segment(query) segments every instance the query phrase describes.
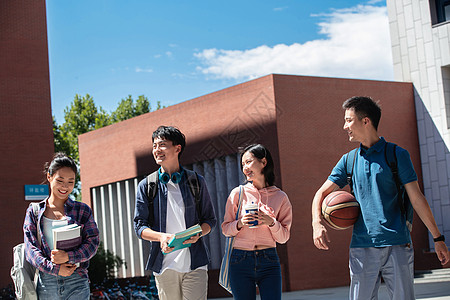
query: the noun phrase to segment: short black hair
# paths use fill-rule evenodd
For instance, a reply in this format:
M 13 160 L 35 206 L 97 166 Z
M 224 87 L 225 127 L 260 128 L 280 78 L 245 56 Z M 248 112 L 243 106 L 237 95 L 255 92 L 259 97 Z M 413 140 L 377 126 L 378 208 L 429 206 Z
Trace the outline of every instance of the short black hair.
M 376 131 L 377 130 L 381 117 L 381 108 L 378 103 L 374 101 L 371 97 L 361 96 L 354 96 L 344 101 L 342 107 L 344 110 L 353 109 L 355 113 L 360 120 L 366 117 L 370 119 Z
M 245 153 L 248 152 L 252 153 L 258 160 L 264 159 L 265 157 L 267 162 L 265 167 L 263 168 L 263 172 L 265 179 L 267 185 L 270 186 L 274 185 L 275 178 L 274 169 L 274 165 L 273 160 L 271 154 L 267 148 L 261 144 L 252 144 L 240 149 L 241 164 L 242 162 L 242 158 Z
M 179 129 L 172 126 L 160 126 L 153 132 L 152 137 L 152 142 L 154 142 L 154 139 L 159 138 L 164 139 L 168 141 L 171 141 L 174 146 L 177 145 L 181 145 L 181 150 L 179 154 L 178 153 L 178 157 L 180 157 L 185 147 L 186 142 L 185 141 L 185 137 L 184 135 Z

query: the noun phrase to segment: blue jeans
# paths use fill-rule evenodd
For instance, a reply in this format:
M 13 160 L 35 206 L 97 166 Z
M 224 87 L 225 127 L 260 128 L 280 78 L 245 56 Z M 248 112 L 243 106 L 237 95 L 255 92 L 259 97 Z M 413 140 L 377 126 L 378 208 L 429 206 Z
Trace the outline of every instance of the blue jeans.
M 88 278 L 82 277 L 77 273 L 75 272 L 70 276 L 66 277 L 60 276 L 56 276 L 48 273 L 40 272 L 39 275 L 39 279 L 37 287 L 37 292 L 39 299 L 52 300 L 70 300 L 74 299 L 79 300 L 89 300 L 90 296 L 90 289 L 89 282 Z
M 239 300 L 249 300 L 256 299 L 256 285 L 258 286 L 260 293 L 261 300 L 274 300 L 281 299 L 282 289 L 281 269 L 279 259 L 275 248 L 269 248 L 263 250 L 247 251 L 236 249 L 232 250 L 229 269 L 229 273 L 232 292 L 234 299 Z

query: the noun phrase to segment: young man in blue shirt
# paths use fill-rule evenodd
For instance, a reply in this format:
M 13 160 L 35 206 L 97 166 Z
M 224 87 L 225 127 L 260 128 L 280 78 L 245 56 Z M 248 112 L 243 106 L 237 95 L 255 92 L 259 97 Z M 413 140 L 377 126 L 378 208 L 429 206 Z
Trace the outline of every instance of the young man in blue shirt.
M 349 142 L 359 142 L 360 146 L 356 153 L 352 181 L 355 196 L 360 205 L 361 211 L 360 217 L 354 225 L 349 255 L 349 265 L 351 278 L 350 299 L 376 299 L 382 276 L 386 284 L 391 299 L 415 299 L 413 286 L 414 274 L 413 265 L 414 261 L 410 233 L 406 224 L 406 218 L 398 203 L 398 192 L 393 175 L 386 161 L 385 154 L 386 140 L 378 135 L 377 130 L 382 110 L 370 97 L 352 97 L 342 104 L 345 111 L 344 130 L 348 132 Z M 408 151 L 396 146 L 399 178 L 406 190 L 415 211 L 431 233 L 435 241 L 435 251 L 442 264 L 449 262 L 449 255 L 445 240 L 438 228 L 427 201 L 420 190 L 415 172 Z M 318 249 L 327 250 L 330 240 L 321 213 L 322 200 L 336 189 L 343 188 L 347 183 L 346 161 L 348 155 L 344 155 L 333 169 L 329 177 L 316 193 L 312 205 L 312 223 L 314 244 Z
M 179 158 L 185 148 L 185 137 L 178 129 L 170 126 L 161 126 L 152 134 L 153 149 L 152 153 L 156 163 L 160 166 L 156 194 L 153 200 L 153 221 L 149 223 L 149 204 L 148 185 L 146 177 L 139 183 L 136 198 L 134 225 L 136 233 L 138 237 L 151 242 L 151 249 L 146 268 L 154 273 L 159 296 L 161 300 L 207 299 L 207 266 L 209 259 L 206 247 L 201 237 L 209 233 L 216 224 L 216 218 L 204 178 L 198 174 L 197 177 L 199 190 L 198 195 L 199 201 L 198 205 L 189 185 L 187 171 L 182 168 L 179 163 Z M 186 243 L 192 243 L 190 247 L 174 251 L 168 244 L 169 239 L 176 233 L 186 229 L 196 224 L 200 224 L 202 232 L 188 239 Z

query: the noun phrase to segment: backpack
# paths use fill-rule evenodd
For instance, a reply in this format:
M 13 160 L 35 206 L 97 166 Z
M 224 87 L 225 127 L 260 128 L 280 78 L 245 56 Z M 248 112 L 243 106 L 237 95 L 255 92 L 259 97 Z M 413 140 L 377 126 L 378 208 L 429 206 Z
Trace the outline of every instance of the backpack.
M 147 193 L 149 212 L 149 224 L 151 228 L 153 226 L 154 218 L 154 199 L 157 193 L 158 187 L 159 176 L 158 175 L 158 171 L 156 171 L 147 176 Z M 187 170 L 189 169 L 183 169 L 186 174 L 190 190 L 195 199 L 196 209 L 199 220 L 201 215 L 200 196 L 200 188 L 199 184 L 198 175 L 195 171 Z
M 38 300 L 36 289 L 38 274 L 39 270 L 34 267 L 26 260 L 25 253 L 25 243 L 17 244 L 13 249 L 13 265 L 11 269 L 11 277 L 14 283 L 16 297 L 20 300 Z M 30 206 L 32 206 L 34 215 L 38 217 L 39 209 L 39 203 L 31 203 Z M 41 241 L 38 229 L 38 245 L 40 245 Z
M 398 196 L 398 204 L 400 208 L 402 215 L 404 215 L 406 220 L 406 224 L 410 232 L 412 229 L 412 224 L 414 211 L 408 195 L 404 186 L 401 182 L 399 177 L 397 157 L 396 153 L 396 149 L 397 145 L 393 143 L 387 142 L 386 143 L 384 151 L 386 161 L 390 167 L 397 190 Z M 351 194 L 354 195 L 353 190 L 353 182 L 352 178 L 353 174 L 353 169 L 355 162 L 356 158 L 356 154 L 359 148 L 357 148 L 347 153 L 346 162 L 346 166 L 347 182 L 350 187 Z

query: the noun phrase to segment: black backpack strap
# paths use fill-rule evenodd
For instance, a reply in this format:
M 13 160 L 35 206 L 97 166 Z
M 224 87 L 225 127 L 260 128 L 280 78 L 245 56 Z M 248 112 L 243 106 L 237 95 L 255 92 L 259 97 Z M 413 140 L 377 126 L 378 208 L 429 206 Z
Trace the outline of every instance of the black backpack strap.
M 156 195 L 158 188 L 158 180 L 159 182 L 158 175 L 158 171 L 156 171 L 147 176 L 147 192 L 148 204 L 149 216 L 148 220 L 150 227 L 153 226 L 154 218 L 154 199 Z
M 404 214 L 406 213 L 405 205 L 403 195 L 402 188 L 402 184 L 399 177 L 397 158 L 396 153 L 396 149 L 397 145 L 396 144 L 387 142 L 385 146 L 385 158 L 390 168 L 393 175 L 394 182 L 395 182 L 398 194 L 398 201 L 401 212 Z
M 186 169 L 183 170 L 187 173 L 186 174 L 187 178 L 189 187 L 192 194 L 194 196 L 199 222 L 201 221 L 200 219 L 202 215 L 201 213 L 200 196 L 200 187 L 198 178 L 198 174 L 194 171 Z
M 356 158 L 356 155 L 358 148 L 356 148 L 351 151 L 347 153 L 346 162 L 346 166 L 347 182 L 350 188 L 350 191 L 352 195 L 354 195 L 353 188 L 353 181 L 352 179 L 354 166 Z
M 398 196 L 398 204 L 402 214 L 405 216 L 406 225 L 411 232 L 412 226 L 414 211 L 408 195 L 405 188 L 400 179 L 399 175 L 398 162 L 396 153 L 396 149 L 397 145 L 392 143 L 387 142 L 385 148 L 385 158 L 392 172 L 394 181 L 396 185 Z

